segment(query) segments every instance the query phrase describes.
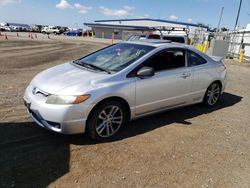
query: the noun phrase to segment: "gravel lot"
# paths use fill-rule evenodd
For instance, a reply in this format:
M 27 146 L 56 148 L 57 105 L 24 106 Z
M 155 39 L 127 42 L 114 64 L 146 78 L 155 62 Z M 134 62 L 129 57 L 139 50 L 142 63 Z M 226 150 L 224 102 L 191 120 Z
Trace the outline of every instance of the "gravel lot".
M 11 39 L 5 40 L 1 38 L 0 43 L 0 171 L 0 187 L 82 187 L 214 187 L 250 187 L 250 64 L 239 64 L 233 61 L 226 61 L 229 78 L 227 88 L 219 104 L 211 110 L 199 104 L 155 115 L 134 121 L 124 128 L 123 132 L 112 141 L 104 143 L 96 143 L 84 135 L 64 136 L 51 133 L 40 128 L 32 123 L 26 112 L 22 100 L 22 96 L 25 88 L 35 74 L 49 67 L 80 57 L 85 54 L 104 46 L 105 44 L 92 43 L 81 40 L 72 40 L 68 38 L 32 40 L 24 39 Z

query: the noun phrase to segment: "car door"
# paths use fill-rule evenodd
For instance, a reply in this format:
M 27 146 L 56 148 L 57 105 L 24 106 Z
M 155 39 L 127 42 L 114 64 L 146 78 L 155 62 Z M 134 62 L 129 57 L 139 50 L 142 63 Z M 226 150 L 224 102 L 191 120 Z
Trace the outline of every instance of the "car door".
M 145 66 L 152 67 L 155 71 L 155 76 L 141 78 L 137 77 L 136 82 L 136 115 L 140 115 L 146 113 L 148 113 L 166 108 L 184 105 L 188 101 L 188 97 L 191 91 L 193 73 L 187 65 L 187 58 L 185 49 L 176 48 L 174 49 L 167 49 L 160 52 L 155 55 L 142 64 L 141 67 Z

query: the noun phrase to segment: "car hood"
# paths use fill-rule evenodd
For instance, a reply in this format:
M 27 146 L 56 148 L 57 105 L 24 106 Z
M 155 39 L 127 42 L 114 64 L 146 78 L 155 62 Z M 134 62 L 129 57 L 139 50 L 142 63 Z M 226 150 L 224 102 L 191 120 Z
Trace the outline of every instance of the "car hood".
M 73 95 L 73 93 L 77 93 L 84 88 L 89 87 L 87 88 L 92 87 L 96 80 L 97 81 L 110 75 L 107 74 L 102 72 L 95 72 L 90 70 L 86 70 L 70 63 L 66 63 L 51 68 L 44 71 L 36 75 L 34 79 L 32 80 L 31 85 L 38 88 L 43 91 L 50 94 L 55 94 L 62 90 L 64 90 L 67 88 L 74 88 L 74 91 L 70 91 Z M 73 86 L 78 86 L 76 87 L 71 87 Z

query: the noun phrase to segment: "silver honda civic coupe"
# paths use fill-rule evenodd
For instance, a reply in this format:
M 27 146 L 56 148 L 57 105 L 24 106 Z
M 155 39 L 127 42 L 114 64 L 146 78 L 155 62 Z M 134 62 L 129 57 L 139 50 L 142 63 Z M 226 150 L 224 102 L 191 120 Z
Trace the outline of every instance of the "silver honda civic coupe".
M 36 75 L 27 88 L 24 95 L 24 102 L 32 119 L 40 126 L 47 129 L 58 133 L 67 134 L 87 133 L 92 139 L 107 139 L 118 133 L 121 128 L 130 120 L 162 111 L 202 102 L 209 107 L 216 105 L 226 85 L 226 68 L 222 61 L 207 55 L 187 45 L 158 40 L 141 40 L 139 41 L 132 41 L 118 43 L 102 49 L 74 61 L 55 66 Z

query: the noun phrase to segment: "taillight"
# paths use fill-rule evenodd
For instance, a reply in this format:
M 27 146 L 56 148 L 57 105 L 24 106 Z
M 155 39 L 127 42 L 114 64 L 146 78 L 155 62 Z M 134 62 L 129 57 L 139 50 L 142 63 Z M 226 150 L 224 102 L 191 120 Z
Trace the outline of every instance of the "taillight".
M 226 70 L 226 66 L 224 62 L 224 60 L 222 60 L 220 61 L 224 68 L 224 70 Z
M 226 68 L 227 68 L 225 64 L 223 63 L 224 70 L 226 70 Z

